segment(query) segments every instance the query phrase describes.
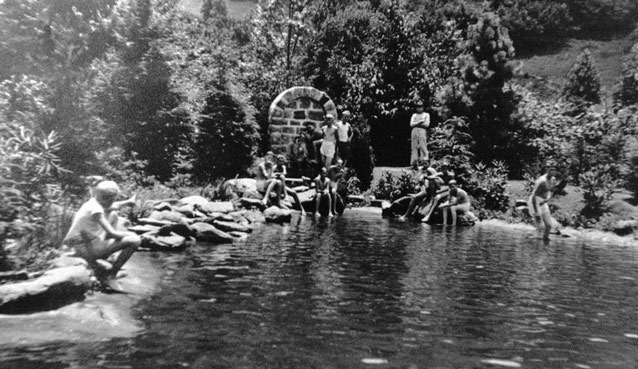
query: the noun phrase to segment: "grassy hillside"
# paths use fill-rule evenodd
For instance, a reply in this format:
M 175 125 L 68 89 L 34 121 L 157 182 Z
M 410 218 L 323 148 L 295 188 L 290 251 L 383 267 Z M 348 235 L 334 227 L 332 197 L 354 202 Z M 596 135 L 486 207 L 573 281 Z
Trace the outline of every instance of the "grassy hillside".
M 638 40 L 638 32 L 634 32 L 621 38 L 604 41 L 592 40 L 571 39 L 561 46 L 545 50 L 539 50 L 532 55 L 528 55 L 519 59 L 523 64 L 521 72 L 531 77 L 535 77 L 542 82 L 537 84 L 538 88 L 549 90 L 560 90 L 561 86 L 569 71 L 576 61 L 577 57 L 586 49 L 590 50 L 597 64 L 603 90 L 607 93 L 611 92 L 621 72 L 624 57 Z
M 257 3 L 253 1 L 242 1 L 226 0 L 226 4 L 228 11 L 230 17 L 238 19 L 242 19 L 246 17 L 252 10 L 256 8 Z M 203 0 L 180 0 L 178 7 L 183 10 L 194 15 L 200 16 Z

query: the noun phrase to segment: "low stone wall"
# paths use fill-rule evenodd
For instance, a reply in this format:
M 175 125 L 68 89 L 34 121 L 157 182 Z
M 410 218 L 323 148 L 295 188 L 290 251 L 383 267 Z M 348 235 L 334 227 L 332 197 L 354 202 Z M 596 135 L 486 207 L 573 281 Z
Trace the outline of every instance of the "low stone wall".
M 300 134 L 307 123 L 312 124 L 315 128 L 319 128 L 324 120 L 325 115 L 329 113 L 338 118 L 336 107 L 334 103 L 326 93 L 311 87 L 305 87 L 298 86 L 289 89 L 283 92 L 275 98 L 269 109 L 269 127 L 272 150 L 277 153 L 286 152 L 287 146 L 293 142 L 294 138 Z

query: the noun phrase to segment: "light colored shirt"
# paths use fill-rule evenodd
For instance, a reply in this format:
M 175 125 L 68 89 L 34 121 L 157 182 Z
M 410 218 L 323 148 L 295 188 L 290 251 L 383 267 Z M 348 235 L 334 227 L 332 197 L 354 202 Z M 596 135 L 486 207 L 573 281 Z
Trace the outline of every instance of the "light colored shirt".
M 428 113 L 424 112 L 422 113 L 414 113 L 411 118 L 410 126 L 413 128 L 418 127 L 424 128 L 429 127 L 430 123 L 430 116 Z
M 351 126 L 348 122 L 338 121 L 336 123 L 338 138 L 339 142 L 349 142 L 350 140 L 350 134 Z
M 322 131 L 324 135 L 324 141 L 336 142 L 336 138 L 335 134 L 337 130 L 337 129 L 335 125 L 333 125 L 329 126 L 327 125 L 322 127 Z
M 99 214 L 104 215 L 105 211 L 95 198 L 92 198 L 82 205 L 75 215 L 71 226 L 64 240 L 82 240 L 81 234 L 84 232 L 90 237 L 96 237 L 102 240 L 106 239 L 106 232 L 103 227 L 99 224 L 98 219 L 95 215 Z

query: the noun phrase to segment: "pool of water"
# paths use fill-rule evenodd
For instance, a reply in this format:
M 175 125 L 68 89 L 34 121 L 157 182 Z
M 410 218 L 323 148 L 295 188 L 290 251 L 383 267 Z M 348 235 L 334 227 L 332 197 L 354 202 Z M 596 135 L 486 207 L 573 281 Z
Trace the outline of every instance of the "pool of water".
M 135 338 L 95 343 L 71 344 L 62 342 L 41 347 L 22 347 L 0 350 L 0 368 L 469 368 L 508 367 L 539 368 L 635 368 L 638 364 L 638 249 L 578 241 L 568 238 L 554 239 L 547 243 L 533 238 L 533 232 L 483 226 L 456 229 L 383 219 L 379 215 L 349 210 L 345 216 L 331 219 L 293 218 L 293 223 L 285 226 L 268 225 L 257 230 L 246 242 L 229 245 L 198 245 L 181 254 L 156 254 L 166 271 L 159 294 L 137 306 L 136 312 L 147 328 Z

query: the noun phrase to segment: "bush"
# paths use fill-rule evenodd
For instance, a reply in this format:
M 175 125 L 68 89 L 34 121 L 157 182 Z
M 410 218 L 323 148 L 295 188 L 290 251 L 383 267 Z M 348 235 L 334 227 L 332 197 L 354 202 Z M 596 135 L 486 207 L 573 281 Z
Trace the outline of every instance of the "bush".
M 19 254 L 10 261 L 20 260 L 20 255 L 32 254 L 36 256 L 46 249 L 59 247 L 63 236 L 59 228 L 60 224 L 52 224 L 49 214 L 56 204 L 60 203 L 62 192 L 60 187 L 56 183 L 56 176 L 64 169 L 59 166 L 60 159 L 54 154 L 60 145 L 54 132 L 46 136 L 27 129 L 23 125 L 5 121 L 0 124 L 0 199 L 0 248 L 4 249 L 6 242 L 10 239 L 17 240 L 18 247 L 14 250 Z
M 579 179 L 580 185 L 583 190 L 583 194 L 585 205 L 581 212 L 585 217 L 597 219 L 607 210 L 609 203 L 620 182 L 614 174 L 611 165 L 599 165 L 579 175 Z
M 388 171 L 384 171 L 381 176 L 378 183 L 372 190 L 373 195 L 377 198 L 393 201 L 404 196 L 418 192 L 418 184 L 417 180 L 413 174 L 403 171 L 398 176 Z
M 469 172 L 469 179 L 464 187 L 474 201 L 473 205 L 474 209 L 478 209 L 498 211 L 506 211 L 509 206 L 509 197 L 507 193 L 507 185 L 508 171 L 506 166 L 503 162 L 495 161 L 490 167 L 482 163 L 476 164 Z

